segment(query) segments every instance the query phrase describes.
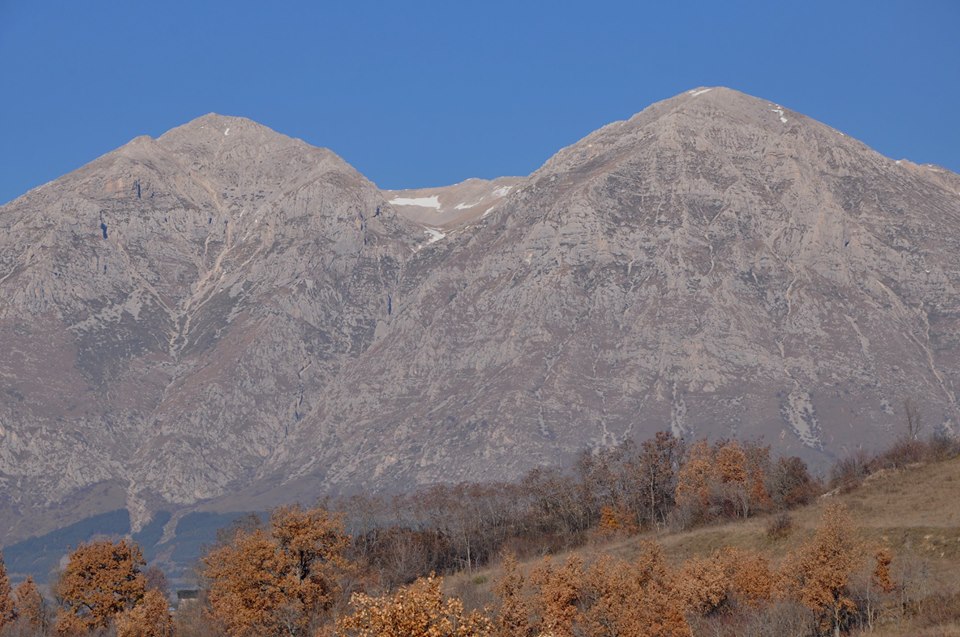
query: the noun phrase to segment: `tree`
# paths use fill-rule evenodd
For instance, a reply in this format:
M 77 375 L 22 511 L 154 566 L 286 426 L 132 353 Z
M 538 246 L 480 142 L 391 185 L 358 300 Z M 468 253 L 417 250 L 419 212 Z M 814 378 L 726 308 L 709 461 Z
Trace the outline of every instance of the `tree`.
M 494 625 L 496 637 L 531 637 L 534 633 L 530 620 L 531 611 L 529 603 L 524 593 L 524 577 L 520 571 L 516 557 L 509 553 L 504 555 L 501 567 L 501 576 L 492 588 L 499 606 Z
M 4 562 L 2 552 L 0 552 L 0 630 L 14 619 L 14 601 L 11 595 L 11 589 Z
M 400 588 L 395 593 L 375 598 L 359 592 L 352 596 L 350 604 L 354 612 L 338 621 L 337 628 L 340 633 L 348 637 L 489 637 L 494 633 L 490 621 L 476 612 L 465 614 L 461 600 L 454 598 L 445 599 L 442 590 L 442 578 L 431 576 L 418 580 L 409 586 Z
M 849 590 L 850 576 L 857 567 L 861 557 L 861 547 L 855 536 L 852 520 L 846 508 L 841 503 L 831 503 L 825 509 L 820 526 L 812 538 L 806 542 L 794 553 L 788 556 L 781 568 L 783 592 L 795 598 L 818 615 L 823 625 L 832 627 L 835 635 L 839 635 L 848 618 L 857 609 Z
M 339 593 L 338 576 L 349 567 L 343 555 L 350 541 L 343 529 L 342 519 L 320 508 L 305 510 L 298 506 L 277 508 L 272 514 L 269 531 L 238 529 L 231 540 L 213 550 L 202 559 L 203 573 L 209 585 L 208 597 L 213 618 L 233 637 L 269 634 L 297 636 L 306 634 L 312 621 L 331 607 Z
M 712 503 L 718 506 L 721 513 L 727 517 L 741 516 L 746 517 L 750 508 L 750 499 L 747 486 L 748 477 L 747 468 L 747 457 L 741 445 L 735 441 L 726 441 L 718 445 L 715 451 L 712 476 L 709 484 Z
M 737 549 L 728 547 L 719 551 L 718 556 L 723 565 L 729 586 L 729 597 L 739 603 L 752 607 L 757 608 L 768 602 L 772 597 L 775 586 L 775 577 L 768 560 L 762 556 L 751 551 Z
M 640 476 L 641 488 L 637 490 L 644 503 L 645 512 L 644 517 L 647 523 L 651 525 L 660 526 L 666 523 L 668 513 L 675 501 L 675 493 L 677 485 L 677 475 L 684 449 L 683 441 L 676 437 L 670 431 L 661 431 L 656 433 L 653 439 L 644 441 L 641 446 L 641 451 L 638 461 L 638 469 Z
M 605 556 L 588 566 L 575 556 L 556 568 L 548 558 L 530 576 L 536 594 L 530 615 L 533 619 L 533 634 L 556 637 L 612 637 L 624 635 L 640 635 L 652 637 L 689 637 L 691 632 L 685 616 L 685 591 L 677 587 L 677 579 L 667 566 L 660 547 L 653 543 L 645 542 L 640 545 L 640 554 L 634 562 L 628 563 Z
M 904 405 L 906 432 L 906 440 L 913 441 L 919 440 L 920 434 L 923 428 L 922 418 L 916 403 L 913 399 L 908 397 L 904 401 Z
M 146 591 L 141 601 L 132 608 L 118 615 L 116 622 L 117 637 L 173 637 L 173 621 L 168 609 L 168 602 L 165 596 L 157 589 L 151 589 Z
M 699 440 L 690 447 L 688 454 L 678 472 L 675 498 L 677 505 L 683 509 L 696 520 L 704 516 L 710 501 L 710 488 L 713 476 L 715 458 L 712 449 L 706 440 Z
M 99 541 L 82 544 L 70 555 L 68 564 L 54 587 L 55 594 L 60 604 L 57 616 L 57 631 L 62 634 L 79 633 L 106 627 L 117 614 L 129 609 L 144 596 L 145 580 L 141 570 L 145 564 L 140 548 L 135 544 L 122 539 L 119 543 Z
M 45 603 L 32 577 L 27 577 L 16 589 L 14 593 L 14 613 L 18 621 L 23 623 L 32 631 L 36 633 L 44 632 L 47 626 L 47 616 Z
M 542 633 L 556 637 L 573 637 L 573 626 L 579 615 L 577 605 L 580 594 L 580 587 L 584 576 L 582 560 L 574 554 L 561 567 L 554 567 L 550 559 L 546 558 L 531 575 L 531 582 L 535 587 L 537 594 L 536 600 L 540 618 L 540 629 Z
M 702 616 L 710 614 L 719 609 L 728 599 L 728 579 L 724 563 L 719 554 L 715 554 L 707 558 L 694 557 L 684 563 L 678 573 L 676 586 L 685 606 L 689 611 Z
M 890 568 L 892 561 L 892 552 L 887 547 L 880 547 L 875 553 L 875 566 L 871 576 L 871 585 L 878 589 L 881 593 L 890 593 L 897 587 L 891 575 Z
M 798 457 L 792 456 L 784 458 L 779 458 L 772 472 L 769 489 L 774 505 L 781 509 L 790 508 L 810 502 L 816 496 L 818 485 L 810 475 L 806 464 Z
M 772 467 L 769 446 L 762 446 L 757 443 L 748 443 L 745 447 L 744 451 L 746 459 L 746 465 L 750 513 L 752 514 L 758 511 L 769 511 L 773 503 L 772 499 L 767 488 L 767 484 Z

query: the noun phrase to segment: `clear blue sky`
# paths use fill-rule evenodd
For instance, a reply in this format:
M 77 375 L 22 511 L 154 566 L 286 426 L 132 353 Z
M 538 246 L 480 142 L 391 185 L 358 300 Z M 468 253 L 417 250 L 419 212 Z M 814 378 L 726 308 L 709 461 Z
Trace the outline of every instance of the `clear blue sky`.
M 960 0 L 723 1 L 684 2 L 394 1 L 289 2 L 199 1 L 0 0 L 0 203 L 80 166 L 140 134 L 154 135 L 208 112 L 245 116 L 316 145 L 330 147 L 383 188 L 442 185 L 473 176 L 528 174 L 557 150 L 606 123 L 627 117 L 653 102 L 700 85 L 724 85 L 774 101 L 828 123 L 892 157 L 936 163 L 960 172 Z

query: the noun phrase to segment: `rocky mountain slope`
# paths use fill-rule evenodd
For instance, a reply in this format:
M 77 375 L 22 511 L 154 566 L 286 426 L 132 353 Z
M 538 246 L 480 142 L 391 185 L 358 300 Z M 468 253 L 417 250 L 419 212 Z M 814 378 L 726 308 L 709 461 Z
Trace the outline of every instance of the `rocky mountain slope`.
M 929 428 L 960 423 L 956 394 L 960 374 L 960 177 L 942 169 L 889 160 L 841 133 L 787 109 L 730 89 L 691 90 L 606 127 L 558 153 L 529 178 L 421 191 L 382 192 L 334 155 L 237 118 L 208 115 L 155 139 L 141 138 L 0 208 L 0 542 L 6 543 L 109 510 L 127 509 L 137 530 L 161 510 L 176 512 L 163 537 L 174 535 L 179 514 L 192 509 L 246 510 L 329 492 L 516 476 L 536 464 L 561 462 L 580 450 L 668 428 L 685 435 L 762 437 L 781 450 L 821 463 L 854 446 L 883 444 L 902 426 L 904 398 L 916 402 Z

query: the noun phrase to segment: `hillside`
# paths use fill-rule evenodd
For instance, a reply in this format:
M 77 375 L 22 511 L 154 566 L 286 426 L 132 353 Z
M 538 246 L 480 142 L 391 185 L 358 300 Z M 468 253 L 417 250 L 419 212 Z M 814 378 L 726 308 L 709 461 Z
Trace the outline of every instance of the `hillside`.
M 867 477 L 863 484 L 846 493 L 833 492 L 819 497 L 814 503 L 789 511 L 793 526 L 786 537 L 772 538 L 767 533 L 775 514 L 680 531 L 666 531 L 608 540 L 598 538 L 588 546 L 556 557 L 557 562 L 575 556 L 589 563 L 603 556 L 613 556 L 630 561 L 642 553 L 644 541 L 654 540 L 662 547 L 670 563 L 676 567 L 689 558 L 707 558 L 716 550 L 728 547 L 758 552 L 776 564 L 813 534 L 821 522 L 825 507 L 838 501 L 849 510 L 861 539 L 867 547 L 888 546 L 895 556 L 891 571 L 895 580 L 904 584 L 904 596 L 925 600 L 927 609 L 869 634 L 904 636 L 960 635 L 960 501 L 956 498 L 960 481 L 960 456 L 949 460 L 915 465 L 899 470 L 882 470 Z M 470 606 L 480 607 L 494 603 L 490 586 L 502 575 L 498 564 L 489 568 L 450 577 L 446 582 L 448 593 L 462 597 Z M 523 562 L 522 570 L 528 573 L 539 564 L 539 559 Z

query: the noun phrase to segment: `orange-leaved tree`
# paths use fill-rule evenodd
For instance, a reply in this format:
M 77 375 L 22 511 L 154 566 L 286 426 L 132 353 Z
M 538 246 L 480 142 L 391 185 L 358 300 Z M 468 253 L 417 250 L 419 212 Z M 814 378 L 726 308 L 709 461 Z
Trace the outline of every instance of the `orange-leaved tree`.
M 897 586 L 892 577 L 890 569 L 893 557 L 891 550 L 885 546 L 877 549 L 874 555 L 875 562 L 875 566 L 871 574 L 871 585 L 878 589 L 882 593 L 889 593 L 895 590 Z
M 208 596 L 212 616 L 230 636 L 239 637 L 268 634 L 297 636 L 307 634 L 311 624 L 333 605 L 339 593 L 339 577 L 349 566 L 344 556 L 349 540 L 343 529 L 342 518 L 321 508 L 305 509 L 298 506 L 277 508 L 272 514 L 269 529 L 239 529 L 229 541 L 214 549 L 202 559 L 202 571 L 209 587 Z
M 0 630 L 14 619 L 14 601 L 11 594 L 11 589 L 9 579 L 7 574 L 2 552 L 0 552 Z
M 738 603 L 757 608 L 770 601 L 774 593 L 776 582 L 775 576 L 768 560 L 761 555 L 752 551 L 727 547 L 718 552 L 719 558 L 723 564 L 729 588 L 728 596 Z
M 495 617 L 494 630 L 497 637 L 532 637 L 535 633 L 530 617 L 531 613 L 530 604 L 525 592 L 525 578 L 521 572 L 516 558 L 512 553 L 508 553 L 503 556 L 500 578 L 494 583 L 493 591 L 498 601 L 498 609 Z
M 337 627 L 339 634 L 349 637 L 489 637 L 494 634 L 491 622 L 478 612 L 465 613 L 462 602 L 456 598 L 445 598 L 442 592 L 442 579 L 431 575 L 417 580 L 412 584 L 382 597 L 374 597 L 361 593 L 353 594 L 350 603 L 353 613 L 338 620 Z
M 705 616 L 718 610 L 728 600 L 728 580 L 724 562 L 718 552 L 709 557 L 694 557 L 689 559 L 682 565 L 677 574 L 675 586 L 688 611 L 697 615 Z
M 32 577 L 27 577 L 16 589 L 14 593 L 14 612 L 17 620 L 25 625 L 30 630 L 35 633 L 42 633 L 46 631 L 47 625 L 47 614 L 44 600 Z
M 575 555 L 567 559 L 563 566 L 553 566 L 552 560 L 548 557 L 531 573 L 531 581 L 536 591 L 536 607 L 541 633 L 557 637 L 572 637 L 575 623 L 579 616 L 578 604 L 584 575 L 582 559 Z
M 157 588 L 146 591 L 141 601 L 132 608 L 118 615 L 116 619 L 116 631 L 117 637 L 173 637 L 173 621 L 168 609 L 168 600 Z
M 68 563 L 54 587 L 54 592 L 60 604 L 57 615 L 57 631 L 62 634 L 81 633 L 108 626 L 115 616 L 133 606 L 143 597 L 146 583 L 141 569 L 145 564 L 140 548 L 134 543 L 123 540 L 116 543 L 105 540 L 82 544 L 70 555 Z
M 842 504 L 836 502 L 826 505 L 820 526 L 814 535 L 787 558 L 781 566 L 781 585 L 783 593 L 798 600 L 819 616 L 822 625 L 832 627 L 834 634 L 838 636 L 856 607 L 849 590 L 850 577 L 861 561 L 862 549 L 856 534 L 850 514 Z
M 692 633 L 685 617 L 685 592 L 676 585 L 676 575 L 669 570 L 659 545 L 644 541 L 635 561 L 629 563 L 604 556 L 588 566 L 575 556 L 556 568 L 548 559 L 530 575 L 536 592 L 531 615 L 534 620 L 534 634 L 556 637 L 603 637 L 617 635 L 640 635 L 652 637 L 689 637 Z
M 684 511 L 696 521 L 705 516 L 710 502 L 710 491 L 713 480 L 715 458 L 713 450 L 706 440 L 699 440 L 689 448 L 687 456 L 678 471 L 675 499 L 677 506 Z

